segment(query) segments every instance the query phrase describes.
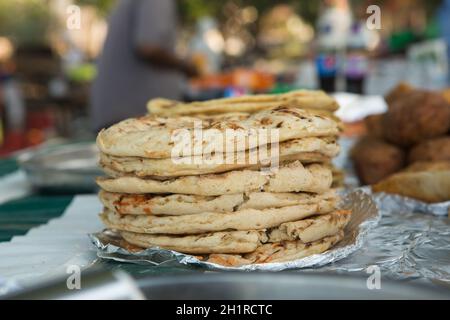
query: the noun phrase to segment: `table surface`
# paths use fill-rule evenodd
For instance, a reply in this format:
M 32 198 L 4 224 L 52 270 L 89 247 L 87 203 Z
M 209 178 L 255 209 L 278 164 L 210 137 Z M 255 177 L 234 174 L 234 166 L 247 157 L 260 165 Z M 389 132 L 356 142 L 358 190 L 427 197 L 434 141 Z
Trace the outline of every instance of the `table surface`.
M 73 197 L 70 195 L 60 195 L 56 196 L 42 195 L 30 195 L 0 204 L 0 242 L 9 241 L 13 236 L 26 234 L 32 228 L 48 222 L 51 218 L 59 217 L 70 203 Z M 0 159 L 0 178 L 19 169 L 15 159 L 11 158 Z
M 61 216 L 73 199 L 75 195 L 47 195 L 33 194 L 27 196 L 0 204 L 0 242 L 10 241 L 12 237 L 26 234 L 31 229 L 45 223 L 54 218 Z M 111 270 L 119 269 L 127 271 L 135 277 L 139 277 L 148 275 L 166 273 L 176 273 L 205 271 L 202 269 L 190 266 L 170 267 L 157 266 L 153 267 L 131 264 L 125 264 L 112 261 L 100 260 L 93 267 Z M 6 159 L 0 159 L 0 178 L 17 170 L 18 166 L 16 160 L 11 157 Z

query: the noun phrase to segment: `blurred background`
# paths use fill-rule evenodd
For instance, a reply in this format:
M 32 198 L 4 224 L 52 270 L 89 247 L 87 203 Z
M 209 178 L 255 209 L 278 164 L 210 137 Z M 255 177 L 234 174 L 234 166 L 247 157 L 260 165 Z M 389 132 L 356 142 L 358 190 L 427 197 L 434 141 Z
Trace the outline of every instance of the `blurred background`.
M 323 89 L 329 92 L 346 92 L 368 95 L 384 95 L 399 82 L 406 81 L 416 87 L 435 90 L 446 89 L 449 85 L 450 0 L 389 0 L 369 1 L 333 0 L 323 1 L 227 0 L 18 0 L 0 0 L 0 156 L 7 156 L 18 150 L 41 144 L 52 139 L 90 140 L 99 128 L 129 116 L 146 113 L 145 104 L 136 98 L 148 99 L 160 96 L 188 101 L 233 96 L 250 93 L 279 93 L 297 89 Z

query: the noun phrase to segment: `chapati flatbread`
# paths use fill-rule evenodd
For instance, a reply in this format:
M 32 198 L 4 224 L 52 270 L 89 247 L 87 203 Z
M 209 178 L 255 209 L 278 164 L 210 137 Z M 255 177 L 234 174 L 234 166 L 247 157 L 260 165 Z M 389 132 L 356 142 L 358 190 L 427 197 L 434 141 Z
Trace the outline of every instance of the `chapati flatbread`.
M 334 190 L 329 190 L 321 194 L 307 193 L 292 193 L 294 192 L 286 193 L 264 192 L 253 192 L 245 196 L 244 202 L 240 204 L 237 210 L 252 208 L 257 209 L 273 208 L 291 206 L 301 204 L 316 204 L 325 201 L 333 202 L 336 206 L 340 198 Z
M 149 113 L 167 116 L 182 115 L 205 114 L 216 114 L 234 112 L 246 112 L 251 113 L 267 109 L 275 108 L 283 105 L 306 109 L 315 109 L 331 111 L 336 111 L 338 107 L 337 102 L 323 91 L 314 91 L 298 90 L 283 94 L 265 94 L 218 99 L 201 102 L 182 103 L 182 102 L 161 98 L 149 100 L 147 107 Z
M 196 156 L 177 159 L 153 159 L 138 157 L 121 157 L 113 156 L 101 153 L 100 160 L 100 165 L 107 168 L 108 172 L 125 173 L 132 174 L 139 177 L 150 176 L 157 176 L 162 178 L 189 175 L 197 175 L 223 172 L 240 169 L 247 168 L 257 169 L 263 166 L 270 166 L 272 157 L 277 157 L 279 163 L 298 160 L 305 163 L 331 162 L 331 158 L 336 156 L 340 150 L 334 138 L 323 138 L 309 137 L 311 138 L 298 139 L 287 141 L 280 144 L 278 149 L 271 152 L 270 145 L 265 151 L 255 149 L 229 154 L 215 154 L 208 157 Z
M 297 221 L 293 222 L 282 223 L 280 226 L 274 228 L 268 232 L 269 242 L 275 242 L 299 240 L 305 243 L 312 242 L 328 236 L 334 235 L 344 228 L 350 220 L 351 216 L 351 211 L 347 210 L 340 210 L 331 213 Z
M 238 267 L 246 265 L 252 264 L 252 261 L 244 258 L 243 259 L 242 255 L 236 254 L 228 254 L 219 253 L 215 254 L 212 254 L 208 255 L 205 261 L 207 262 L 216 264 L 229 267 Z
M 278 142 L 309 137 L 336 136 L 339 132 L 337 123 L 332 119 L 303 110 L 294 108 L 281 107 L 271 110 L 267 110 L 256 113 L 243 120 L 231 119 L 223 120 L 192 118 L 194 117 L 163 118 L 155 116 L 149 116 L 124 120 L 99 133 L 97 137 L 97 145 L 103 153 L 116 156 L 127 156 L 149 158 L 171 158 L 173 152 L 178 155 L 175 146 L 182 142 L 183 147 L 186 141 L 181 138 L 187 136 L 190 141 L 190 150 L 183 150 L 182 156 L 208 154 L 223 142 L 222 152 L 237 152 L 265 144 L 270 140 L 270 134 L 276 131 L 278 135 Z M 233 145 L 233 150 L 226 149 L 231 145 L 226 141 L 236 141 L 233 135 L 225 134 L 230 131 L 238 135 L 244 142 Z M 260 129 L 264 130 L 265 139 L 254 139 Z M 203 138 L 193 132 L 201 131 Z M 194 147 L 199 144 L 199 148 Z
M 125 176 L 114 178 L 107 178 L 105 177 L 97 178 L 98 185 L 103 189 L 110 192 L 142 194 L 145 193 L 162 193 L 191 194 L 211 196 L 215 196 L 227 194 L 245 193 L 262 190 L 269 192 L 305 192 L 322 193 L 326 191 L 330 188 L 332 181 L 332 175 L 330 167 L 325 165 L 315 164 L 304 166 L 298 161 L 286 165 L 279 168 L 278 171 L 270 175 L 258 171 L 246 170 L 232 171 L 220 174 L 214 174 L 194 176 L 184 176 L 164 181 L 147 178 L 144 179 L 133 176 Z
M 233 230 L 257 230 L 275 227 L 285 222 L 300 220 L 318 214 L 323 214 L 328 213 L 334 210 L 335 201 L 323 201 L 317 204 L 306 204 L 277 208 L 272 208 L 260 210 L 254 209 L 245 209 L 229 213 L 208 212 L 189 215 L 173 216 L 123 215 L 114 212 L 108 209 L 104 210 L 100 217 L 104 223 L 108 228 L 139 233 L 158 234 L 194 234 L 218 231 Z
M 301 153 L 290 155 L 282 156 L 273 162 L 269 157 L 267 162 L 259 163 L 255 165 L 247 164 L 193 164 L 175 164 L 169 165 L 172 161 L 167 159 L 168 168 L 165 172 L 163 164 L 158 164 L 158 168 L 146 166 L 145 159 L 142 163 L 132 160 L 131 162 L 123 163 L 114 160 L 103 158 L 99 164 L 104 173 L 108 176 L 115 178 L 132 175 L 141 178 L 149 178 L 157 180 L 168 180 L 183 176 L 218 174 L 235 170 L 249 169 L 254 171 L 270 167 L 273 163 L 277 166 L 287 164 L 291 162 L 298 161 L 306 165 L 316 163 L 331 164 L 332 158 L 317 152 Z M 166 160 L 166 159 L 152 159 L 149 161 L 156 160 Z M 121 157 L 117 157 L 119 160 Z
M 284 241 L 308 244 L 321 239 L 339 234 L 348 222 L 350 218 L 351 211 L 337 211 L 331 213 L 293 222 L 284 223 L 266 232 L 265 230 L 247 231 L 224 231 L 208 233 L 204 233 L 196 235 L 170 235 L 138 233 L 126 231 L 121 231 L 120 234 L 129 243 L 144 248 L 159 247 L 184 253 L 196 254 L 219 253 L 223 254 L 236 253 L 242 254 L 255 251 L 257 247 L 267 242 L 277 243 Z M 269 246 L 271 249 L 277 247 Z
M 258 209 L 275 208 L 303 204 L 317 204 L 324 200 L 338 202 L 338 197 L 333 190 L 320 194 L 290 193 L 253 192 L 247 195 L 241 194 L 235 194 L 216 196 L 205 196 L 178 194 L 165 195 L 112 193 L 102 190 L 99 193 L 99 198 L 105 207 L 112 211 L 122 214 L 153 215 L 186 215 L 207 212 L 231 212 L 247 208 Z
M 278 262 L 291 261 L 303 258 L 307 256 L 324 252 L 334 245 L 344 237 L 344 231 L 340 231 L 335 235 L 331 236 L 315 241 L 309 243 L 305 243 L 299 240 L 295 241 L 284 241 L 276 243 L 271 243 L 263 244 L 254 251 L 248 254 L 244 255 L 244 258 L 252 261 L 252 263 L 261 263 Z
M 250 253 L 242 255 L 234 254 L 210 254 L 206 261 L 209 262 L 231 267 L 237 267 L 250 264 L 263 263 L 268 263 L 292 261 L 316 254 L 323 253 L 332 247 L 344 237 L 343 231 L 339 231 L 336 235 L 331 236 L 315 241 L 308 243 L 304 243 L 300 240 L 294 241 L 284 241 L 277 243 L 271 243 L 263 244 L 254 251 Z
M 144 194 L 134 194 L 112 193 L 102 190 L 99 193 L 99 198 L 105 207 L 111 210 L 121 214 L 154 215 L 186 215 L 204 212 L 231 212 L 244 201 L 244 194 L 235 194 L 216 196 L 207 196 L 176 194 L 166 195 Z
M 262 243 L 267 241 L 267 237 L 264 231 L 240 231 L 218 232 L 195 235 L 178 236 L 160 235 L 152 235 L 124 231 L 119 232 L 126 241 L 134 245 L 144 248 L 159 247 L 165 249 L 177 251 L 182 253 L 195 254 L 222 253 L 246 253 L 254 251 Z

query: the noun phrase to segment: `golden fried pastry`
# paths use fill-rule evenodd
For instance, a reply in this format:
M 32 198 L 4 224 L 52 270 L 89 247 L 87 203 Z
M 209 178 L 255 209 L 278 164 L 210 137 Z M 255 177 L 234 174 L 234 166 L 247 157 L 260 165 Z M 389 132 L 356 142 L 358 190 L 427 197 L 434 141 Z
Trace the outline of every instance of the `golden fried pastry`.
M 404 165 L 405 154 L 403 150 L 396 146 L 375 138 L 367 137 L 359 141 L 352 151 L 351 155 L 355 168 L 357 174 L 362 184 L 373 184 L 394 173 L 401 169 Z
M 400 99 L 410 92 L 415 89 L 409 84 L 404 82 L 400 82 L 397 86 L 392 89 L 385 97 L 385 99 L 389 107 L 397 100 Z
M 450 162 L 419 162 L 412 165 L 403 171 L 393 175 L 373 186 L 372 189 L 375 192 L 383 192 L 396 194 L 431 203 L 447 201 L 450 200 Z
M 364 120 L 364 122 L 366 127 L 367 135 L 377 138 L 382 139 L 383 137 L 383 126 L 382 124 L 383 114 L 375 114 L 377 115 L 373 115 L 367 116 Z
M 408 163 L 413 163 L 421 161 L 450 161 L 450 136 L 445 136 L 428 140 L 427 140 L 415 146 L 409 151 L 408 158 Z
M 444 90 L 443 89 L 442 94 L 443 96 L 446 101 L 450 104 L 450 88 L 448 88 Z

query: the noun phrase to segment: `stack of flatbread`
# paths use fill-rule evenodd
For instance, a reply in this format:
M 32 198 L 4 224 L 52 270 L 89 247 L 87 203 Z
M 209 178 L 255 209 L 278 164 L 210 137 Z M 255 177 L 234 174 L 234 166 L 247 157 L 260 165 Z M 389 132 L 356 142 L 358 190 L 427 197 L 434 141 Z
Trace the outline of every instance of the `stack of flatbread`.
M 97 143 L 101 153 L 100 164 L 108 176 L 96 180 L 101 188 L 99 196 L 105 208 L 100 217 L 108 228 L 118 231 L 127 243 L 141 248 L 158 247 L 198 256 L 201 260 L 232 266 L 255 263 L 278 262 L 293 260 L 325 251 L 342 239 L 344 229 L 350 218 L 351 212 L 337 209 L 339 199 L 332 187 L 331 159 L 339 153 L 336 137 L 339 131 L 337 123 L 330 117 L 303 109 L 290 103 L 275 102 L 280 106 L 272 108 L 260 108 L 251 114 L 236 107 L 229 112 L 189 115 L 162 112 L 123 121 L 99 133 Z M 181 133 L 185 134 L 184 147 L 190 143 L 201 148 L 184 148 L 182 154 L 174 157 L 174 150 L 179 147 L 177 138 Z M 217 141 L 226 142 L 228 138 L 214 139 L 231 131 L 242 139 L 232 145 L 224 143 L 218 148 Z M 276 132 L 276 149 L 270 139 L 251 139 L 256 132 Z M 318 99 L 321 105 L 316 109 L 331 111 L 336 102 L 324 105 L 322 100 Z M 200 141 L 194 130 L 200 130 L 203 136 L 214 138 Z M 308 101 L 313 104 L 315 92 Z M 211 149 L 211 141 L 215 141 L 215 148 Z M 271 152 L 259 152 L 263 149 Z

